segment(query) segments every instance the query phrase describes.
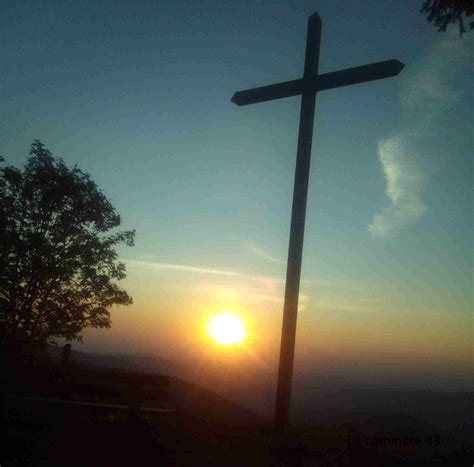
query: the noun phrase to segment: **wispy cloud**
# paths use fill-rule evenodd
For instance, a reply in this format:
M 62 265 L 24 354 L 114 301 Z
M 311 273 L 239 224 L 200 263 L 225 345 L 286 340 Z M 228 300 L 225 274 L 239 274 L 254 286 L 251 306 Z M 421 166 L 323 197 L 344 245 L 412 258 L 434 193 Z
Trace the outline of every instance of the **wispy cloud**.
M 403 122 L 396 134 L 378 143 L 378 156 L 386 182 L 386 192 L 390 205 L 374 216 L 368 229 L 372 237 L 385 238 L 392 237 L 403 228 L 415 223 L 427 212 L 427 207 L 422 198 L 422 190 L 427 178 L 419 166 L 420 153 L 427 142 L 435 135 L 440 132 L 445 124 L 440 117 L 460 100 L 461 92 L 455 88 L 456 73 L 468 66 L 472 58 L 473 42 L 471 38 L 461 40 L 458 35 L 446 33 L 440 36 L 424 58 L 418 63 L 407 67 L 401 88 L 400 98 L 403 114 Z
M 186 265 L 180 264 L 173 264 L 157 262 L 138 260 L 131 259 L 129 260 L 124 260 L 124 262 L 133 266 L 138 266 L 152 270 L 169 269 L 184 272 L 203 274 L 211 274 L 227 276 L 240 276 L 241 274 L 237 272 L 218 269 L 195 266 Z
M 283 283 L 284 279 L 280 277 L 276 277 L 265 275 L 254 275 L 241 272 L 217 268 L 213 268 L 191 265 L 165 263 L 151 260 L 133 259 L 125 259 L 123 260 L 127 265 L 155 271 L 166 269 L 185 273 L 210 274 L 225 276 L 231 276 L 253 281 L 266 290 L 274 290 L 279 284 Z M 150 255 L 146 255 L 145 258 L 155 258 Z
M 299 294 L 298 305 L 298 310 L 300 311 L 304 311 L 306 310 L 310 300 L 310 297 L 307 295 L 303 293 L 301 293 Z
M 245 246 L 251 251 L 258 256 L 270 262 L 281 264 L 286 264 L 286 261 L 282 260 L 270 255 L 266 251 L 259 247 L 247 241 L 244 241 Z
M 184 273 L 226 276 L 232 276 L 232 286 L 228 282 L 223 282 L 221 286 L 214 284 L 210 287 L 221 294 L 226 295 L 229 291 L 259 301 L 263 301 L 283 304 L 284 292 L 284 278 L 261 275 L 245 274 L 241 272 L 225 270 L 223 269 L 177 264 L 164 263 L 155 261 L 149 261 L 138 259 L 125 259 L 124 262 L 129 266 L 150 271 L 171 270 Z M 304 311 L 309 303 L 310 297 L 304 293 L 300 293 L 299 298 L 299 310 Z
M 372 236 L 386 238 L 391 236 L 401 228 L 420 219 L 427 209 L 421 198 L 421 190 L 424 177 L 417 167 L 413 156 L 407 147 L 404 137 L 400 135 L 378 143 L 378 153 L 386 183 L 386 194 L 392 204 L 375 216 L 368 229 Z
M 247 294 L 251 295 L 253 299 L 258 300 L 276 303 L 283 305 L 284 301 L 284 293 L 273 294 L 267 293 L 262 293 L 258 290 L 253 290 L 251 291 L 247 290 Z M 298 311 L 305 311 L 310 301 L 310 297 L 304 293 L 300 293 L 298 301 Z

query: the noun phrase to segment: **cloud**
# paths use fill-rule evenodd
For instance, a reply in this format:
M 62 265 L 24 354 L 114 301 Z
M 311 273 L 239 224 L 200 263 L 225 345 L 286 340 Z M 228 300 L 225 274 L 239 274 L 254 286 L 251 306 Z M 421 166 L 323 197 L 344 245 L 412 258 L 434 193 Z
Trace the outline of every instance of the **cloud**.
M 386 182 L 386 194 L 392 204 L 374 216 L 372 223 L 368 227 L 370 234 L 374 237 L 388 238 L 404 226 L 414 223 L 423 216 L 427 209 L 421 198 L 421 192 L 424 176 L 416 167 L 415 160 L 408 148 L 402 136 L 396 136 L 379 143 L 378 148 L 378 154 Z
M 299 294 L 298 305 L 298 310 L 301 311 L 305 311 L 307 308 L 308 303 L 309 305 L 310 298 L 309 296 L 303 293 L 301 293 Z
M 162 263 L 162 262 L 137 259 L 125 259 L 122 261 L 131 266 L 156 271 L 162 269 L 174 270 L 179 272 L 203 274 L 211 274 L 225 276 L 231 276 L 245 280 L 249 280 L 258 285 L 260 289 L 268 291 L 275 291 L 279 285 L 284 283 L 284 279 L 281 277 L 276 277 L 265 275 L 253 275 L 240 272 L 221 269 L 179 264 Z M 152 255 L 145 255 L 146 258 L 154 258 Z
M 400 96 L 401 105 L 404 112 L 404 119 L 409 120 L 413 118 L 424 123 L 431 121 L 460 101 L 462 92 L 455 87 L 456 76 L 459 71 L 469 66 L 472 56 L 473 38 L 461 38 L 452 32 L 439 38 L 420 62 L 412 66 L 412 70 L 408 69 L 405 78 L 402 82 Z
M 422 60 L 418 63 L 407 67 L 401 85 L 400 100 L 402 111 L 402 124 L 394 135 L 378 143 L 378 156 L 386 182 L 385 192 L 391 204 L 374 216 L 368 230 L 373 238 L 390 238 L 402 229 L 417 222 L 428 209 L 422 198 L 422 187 L 428 179 L 418 165 L 423 151 L 434 137 L 445 131 L 446 123 L 443 118 L 447 111 L 460 102 L 462 93 L 456 86 L 456 79 L 459 72 L 468 67 L 472 59 L 473 42 L 472 38 L 464 39 L 453 33 L 441 34 Z
M 284 298 L 283 293 L 275 294 L 270 294 L 262 293 L 258 290 L 247 290 L 247 296 L 251 295 L 253 299 L 258 300 L 281 304 L 283 306 L 284 302 Z M 310 301 L 310 297 L 304 293 L 300 293 L 298 299 L 298 311 L 305 311 Z
M 276 258 L 270 255 L 262 249 L 251 243 L 247 241 L 244 241 L 245 246 L 251 251 L 258 256 L 262 258 L 267 260 L 267 261 L 279 264 L 286 264 L 286 261 Z
M 260 301 L 264 301 L 283 304 L 284 294 L 283 288 L 284 282 L 283 278 L 260 275 L 249 275 L 234 271 L 179 264 L 164 263 L 153 261 L 148 261 L 136 259 L 125 259 L 124 261 L 128 266 L 155 271 L 163 269 L 172 270 L 185 273 L 202 274 L 211 274 L 225 276 L 232 276 L 238 281 L 231 286 L 228 284 L 221 286 L 213 284 L 213 288 L 221 294 L 228 294 L 229 290 L 233 292 L 252 299 Z M 303 293 L 299 293 L 299 310 L 304 312 L 311 298 Z
M 182 272 L 186 272 L 202 274 L 212 274 L 228 276 L 240 276 L 241 274 L 237 272 L 223 270 L 217 269 L 186 265 L 178 264 L 173 264 L 157 262 L 146 261 L 140 260 L 123 260 L 128 264 L 143 267 L 154 270 L 165 269 L 169 269 L 178 271 Z

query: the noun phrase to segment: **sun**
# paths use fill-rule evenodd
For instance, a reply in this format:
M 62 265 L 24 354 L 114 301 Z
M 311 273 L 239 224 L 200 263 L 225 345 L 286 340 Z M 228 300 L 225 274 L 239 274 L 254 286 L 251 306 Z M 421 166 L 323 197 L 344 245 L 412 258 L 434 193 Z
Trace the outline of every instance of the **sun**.
M 247 333 L 243 320 L 236 315 L 230 312 L 222 312 L 211 317 L 208 323 L 207 331 L 209 336 L 215 340 L 219 344 L 229 346 L 243 343 Z

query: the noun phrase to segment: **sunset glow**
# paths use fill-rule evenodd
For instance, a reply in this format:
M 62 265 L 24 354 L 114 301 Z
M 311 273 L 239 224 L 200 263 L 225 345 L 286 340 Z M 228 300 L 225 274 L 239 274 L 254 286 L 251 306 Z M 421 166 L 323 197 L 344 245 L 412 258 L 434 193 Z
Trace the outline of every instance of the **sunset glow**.
M 246 331 L 244 323 L 241 318 L 234 314 L 229 312 L 222 312 L 222 313 L 212 316 L 209 321 L 208 326 L 208 335 L 219 344 L 229 346 L 243 343 L 246 335 Z

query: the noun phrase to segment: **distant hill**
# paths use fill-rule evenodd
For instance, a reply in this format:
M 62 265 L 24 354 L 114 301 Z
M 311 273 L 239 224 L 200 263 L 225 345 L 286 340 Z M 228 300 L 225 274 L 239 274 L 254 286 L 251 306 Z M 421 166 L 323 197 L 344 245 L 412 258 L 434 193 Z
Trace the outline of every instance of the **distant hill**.
M 378 387 L 371 383 L 367 383 L 366 387 L 356 386 L 348 379 L 321 375 L 321 380 L 326 382 L 316 385 L 310 382 L 317 378 L 308 379 L 306 384 L 300 379 L 295 381 L 293 389 L 292 411 L 295 421 L 318 422 L 322 419 L 330 421 L 374 416 L 398 413 L 413 417 L 440 428 L 447 429 L 464 439 L 469 439 L 469 428 L 474 426 L 474 393 L 465 391 L 461 392 L 391 389 L 386 386 Z M 240 405 L 264 415 L 271 417 L 274 405 L 276 376 L 275 372 L 252 362 L 230 362 L 225 359 L 211 361 L 189 360 L 168 360 L 149 355 L 108 355 L 72 350 L 72 360 L 91 366 L 170 375 L 208 389 Z M 52 347 L 49 352 L 57 359 L 61 357 L 62 348 Z
M 0 451 L 0 463 L 11 467 L 74 466 L 187 465 L 268 465 L 270 433 L 270 421 L 213 392 L 175 377 L 166 377 L 128 369 L 117 370 L 117 365 L 131 366 L 128 360 L 99 358 L 93 364 L 76 361 L 68 369 L 56 364 L 36 367 L 21 366 L 28 376 L 11 382 L 8 387 L 6 419 L 8 430 L 8 446 Z M 167 412 L 145 411 L 135 416 L 133 411 L 128 408 L 136 389 L 143 394 L 153 395 L 153 387 L 162 388 L 163 379 L 169 379 L 169 397 L 164 401 L 148 397 L 141 399 L 144 407 L 165 408 Z M 98 368 L 97 363 L 111 362 L 115 368 Z M 167 406 L 159 407 L 165 401 Z M 89 356 L 83 360 L 93 359 Z
M 336 388 L 330 392 L 327 388 L 319 393 L 313 393 L 311 398 L 296 400 L 294 406 L 294 411 L 296 416 L 305 420 L 312 421 L 320 419 L 323 413 L 333 413 L 334 418 L 339 411 L 357 418 L 399 413 L 419 419 L 440 429 L 458 431 L 474 423 L 474 394 L 469 392 L 457 392 L 398 390 L 358 389 L 346 389 Z M 467 432 L 464 439 L 469 439 Z
M 265 418 L 235 402 L 239 397 L 245 404 L 247 395 L 262 390 L 262 379 L 253 384 L 254 370 L 247 372 L 237 365 L 226 368 L 224 361 L 208 368 L 198 362 L 187 362 L 180 367 L 171 362 L 150 356 L 130 355 L 113 356 L 73 351 L 71 373 L 82 383 L 82 374 L 101 382 L 112 368 L 114 377 L 128 382 L 137 380 L 137 385 L 161 379 L 156 375 L 166 373 L 166 369 L 188 371 L 197 383 L 177 376 L 169 376 L 171 413 L 163 416 L 150 414 L 146 422 L 120 421 L 100 416 L 97 409 L 90 409 L 84 421 L 84 410 L 78 410 L 83 419 L 68 425 L 53 427 L 45 439 L 23 429 L 16 436 L 16 451 L 10 457 L 24 451 L 24 438 L 32 438 L 32 465 L 43 465 L 36 462 L 38 453 L 45 456 L 45 465 L 69 465 L 69 452 L 76 452 L 78 442 L 88 447 L 71 465 L 84 465 L 96 449 L 102 451 L 104 458 L 95 458 L 100 466 L 110 463 L 110 452 L 118 465 L 129 465 L 135 460 L 125 457 L 131 452 L 129 446 L 150 452 L 148 460 L 159 459 L 162 465 L 271 465 L 271 418 Z M 301 459 L 295 465 L 382 465 L 387 466 L 470 465 L 474 452 L 472 441 L 472 394 L 434 391 L 411 391 L 345 388 L 334 384 L 326 384 L 317 388 L 298 388 L 293 400 L 293 430 L 288 438 L 295 459 Z M 407 438 L 421 438 L 420 446 L 387 445 L 383 446 L 364 445 L 367 439 L 371 442 L 391 442 Z M 50 407 L 46 412 L 51 420 L 59 420 L 64 409 Z M 52 348 L 51 354 L 57 361 L 61 356 L 61 348 Z M 56 464 L 50 464 L 50 452 L 58 456 Z M 266 397 L 264 391 L 256 397 Z M 145 372 L 145 366 L 153 369 Z
M 242 365 L 238 362 L 230 363 L 225 360 L 203 361 L 198 358 L 192 359 L 168 360 L 149 355 L 130 354 L 122 355 L 114 355 L 84 352 L 73 349 L 71 353 L 71 361 L 95 368 L 113 368 L 131 371 L 140 371 L 155 374 L 161 374 L 173 376 L 190 382 L 213 391 L 232 400 L 237 403 L 263 415 L 268 415 L 272 413 L 274 403 L 273 399 L 275 375 L 255 364 Z M 62 354 L 62 347 L 50 346 L 48 350 L 50 354 L 55 360 L 60 361 Z
M 112 368 L 137 371 L 141 371 L 153 373 L 170 374 L 171 370 L 171 362 L 153 356 L 145 355 L 131 355 L 126 354 L 122 355 L 115 355 L 84 352 L 72 349 L 71 354 L 71 361 L 88 365 L 93 367 Z M 58 346 L 48 346 L 48 353 L 56 360 L 61 360 L 62 356 L 63 348 Z
M 219 418 L 220 423 L 229 423 L 235 426 L 254 426 L 269 423 L 268 419 L 251 411 L 230 400 L 224 396 L 199 385 L 173 375 L 175 372 L 167 371 L 172 365 L 166 360 L 144 355 L 120 355 L 116 356 L 90 353 L 72 350 L 71 355 L 71 361 L 78 369 L 87 368 L 98 370 L 114 369 L 121 370 L 127 374 L 134 373 L 157 374 L 170 376 L 171 403 L 178 410 L 194 416 L 209 420 Z M 62 347 L 49 347 L 49 353 L 58 362 L 62 355 Z

